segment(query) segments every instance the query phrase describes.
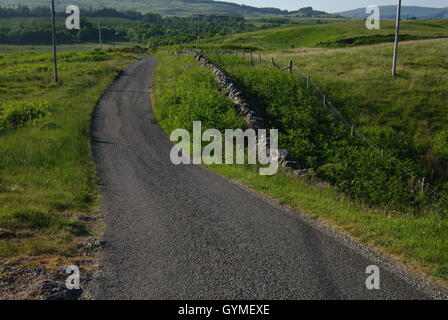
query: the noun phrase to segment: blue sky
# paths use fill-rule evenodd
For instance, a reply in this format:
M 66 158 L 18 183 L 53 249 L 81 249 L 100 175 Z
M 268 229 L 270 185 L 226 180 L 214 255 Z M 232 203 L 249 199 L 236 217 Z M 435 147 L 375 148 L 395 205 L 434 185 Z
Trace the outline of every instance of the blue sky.
M 232 2 L 259 7 L 275 7 L 283 9 L 295 10 L 307 6 L 311 6 L 317 10 L 321 10 L 329 12 L 335 12 L 353 9 L 357 8 L 366 7 L 369 5 L 389 5 L 398 3 L 398 0 L 370 0 L 366 1 L 362 0 L 345 0 L 341 1 L 329 0 L 225 0 L 223 1 Z M 427 7 L 448 7 L 448 0 L 421 0 L 419 1 L 405 0 L 402 1 L 403 5 L 407 5 Z

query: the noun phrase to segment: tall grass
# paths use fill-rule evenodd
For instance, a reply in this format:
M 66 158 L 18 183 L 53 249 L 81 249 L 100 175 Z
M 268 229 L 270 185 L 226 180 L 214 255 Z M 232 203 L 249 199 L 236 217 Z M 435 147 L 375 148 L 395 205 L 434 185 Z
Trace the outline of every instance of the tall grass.
M 434 145 L 434 138 L 448 127 L 448 107 L 446 103 L 448 96 L 448 39 L 401 43 L 397 78 L 391 77 L 391 59 L 393 52 L 392 45 L 382 45 L 351 49 L 312 51 L 307 51 L 295 54 L 273 54 L 282 65 L 292 58 L 300 74 L 309 74 L 315 83 L 329 96 L 332 101 L 350 117 L 357 126 L 373 125 L 388 126 L 411 137 L 416 150 L 412 158 L 424 167 L 429 179 L 438 183 L 446 183 L 448 178 L 448 161 L 438 153 Z
M 244 127 L 245 123 L 243 119 L 237 114 L 230 100 L 229 100 L 216 90 L 216 85 L 213 76 L 209 71 L 202 68 L 189 57 L 182 57 L 185 65 L 177 70 L 178 76 L 172 85 L 175 89 L 174 90 L 158 91 L 156 93 L 161 108 L 158 109 L 158 114 L 162 124 L 170 131 L 179 128 L 183 128 L 192 131 L 193 120 L 201 121 L 203 129 L 214 128 L 223 131 L 229 128 L 237 128 Z
M 8 71 L 0 74 L 0 151 L 0 229 L 15 234 L 12 238 L 0 238 L 0 257 L 14 257 L 24 255 L 70 255 L 75 253 L 77 237 L 88 235 L 92 227 L 79 217 L 94 214 L 97 197 L 96 176 L 90 150 L 90 124 L 91 114 L 99 97 L 115 78 L 120 68 L 130 62 L 132 58 L 114 53 L 98 52 L 60 54 L 60 84 L 52 84 L 51 54 L 6 54 L 1 56 L 0 65 Z

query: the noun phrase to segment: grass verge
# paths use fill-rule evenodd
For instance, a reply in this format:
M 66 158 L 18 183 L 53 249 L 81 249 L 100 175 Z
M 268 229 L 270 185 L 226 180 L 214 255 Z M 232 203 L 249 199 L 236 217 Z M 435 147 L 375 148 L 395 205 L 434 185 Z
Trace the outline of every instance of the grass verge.
M 91 236 L 95 228 L 93 222 L 98 202 L 98 194 L 95 167 L 92 159 L 90 145 L 90 125 L 91 115 L 98 99 L 116 77 L 120 69 L 133 60 L 132 56 L 118 53 L 93 51 L 81 53 L 65 53 L 60 55 L 60 84 L 52 83 L 51 54 L 13 53 L 0 55 L 0 63 L 2 70 L 0 77 L 0 223 L 0 258 L 9 259 L 31 256 L 73 256 L 77 254 L 77 240 Z

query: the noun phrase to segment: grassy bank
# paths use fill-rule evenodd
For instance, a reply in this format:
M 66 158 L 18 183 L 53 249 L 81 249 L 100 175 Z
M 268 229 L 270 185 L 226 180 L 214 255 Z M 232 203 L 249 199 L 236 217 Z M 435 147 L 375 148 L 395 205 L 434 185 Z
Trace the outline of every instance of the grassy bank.
M 448 145 L 448 141 L 443 141 L 444 147 L 435 142 L 447 133 L 448 121 L 448 110 L 446 102 L 448 98 L 448 77 L 447 73 L 448 57 L 448 39 L 441 39 L 401 43 L 397 78 L 391 76 L 391 58 L 393 54 L 392 45 L 380 45 L 350 49 L 311 51 L 306 50 L 292 54 L 272 54 L 280 64 L 285 65 L 291 58 L 302 75 L 309 74 L 317 86 L 328 95 L 334 104 L 340 109 L 359 127 L 370 125 L 388 126 L 411 137 L 415 150 L 414 160 L 421 163 L 430 179 L 442 183 L 448 181 L 448 158 L 442 150 Z
M 60 55 L 60 84 L 52 84 L 52 67 L 50 54 L 16 53 L 0 55 L 0 93 L 1 97 L 0 108 L 0 196 L 0 257 L 7 258 L 24 256 L 57 255 L 69 256 L 76 253 L 76 243 L 78 239 L 90 236 L 92 229 L 92 221 L 90 217 L 94 216 L 98 198 L 96 176 L 90 149 L 90 122 L 92 112 L 99 97 L 117 76 L 119 69 L 134 59 L 117 53 L 95 52 L 75 53 L 71 52 Z
M 398 78 L 391 77 L 393 46 L 386 44 L 357 48 L 334 50 L 303 50 L 290 54 L 279 54 L 273 53 L 265 58 L 274 57 L 283 65 L 292 58 L 299 72 L 311 75 L 315 83 L 329 94 L 331 98 L 353 116 L 361 124 L 372 122 L 380 124 L 386 124 L 415 133 L 422 137 L 429 133 L 434 132 L 448 126 L 448 110 L 445 102 L 448 97 L 448 77 L 446 73 L 448 62 L 448 39 L 407 42 L 400 44 L 400 54 L 398 64 Z
M 322 98 L 306 87 L 303 79 L 295 74 L 289 74 L 270 67 L 251 67 L 248 60 L 237 57 L 212 55 L 212 59 L 223 67 L 244 93 L 245 98 L 249 101 L 256 112 L 266 119 L 266 126 L 279 130 L 280 146 L 288 150 L 298 162 L 301 168 L 306 168 L 316 176 L 336 186 L 345 193 L 369 205 L 419 214 L 429 211 L 446 212 L 447 204 L 422 188 L 416 177 L 423 176 L 442 192 L 444 186 L 432 177 L 428 178 L 429 174 L 418 161 L 417 149 L 409 136 L 392 127 L 379 124 L 369 123 L 358 125 L 353 135 L 350 128 L 345 127 L 343 122 L 334 117 L 334 113 L 323 107 Z M 363 139 L 356 137 L 361 134 L 384 151 L 380 152 L 365 143 Z
M 363 242 L 376 247 L 382 251 L 397 257 L 407 265 L 448 282 L 448 222 L 447 218 L 436 213 L 430 213 L 420 216 L 405 214 L 391 210 L 376 210 L 349 199 L 332 187 L 322 183 L 310 177 L 293 177 L 283 171 L 272 177 L 264 177 L 259 175 L 255 168 L 244 166 L 210 166 L 217 172 L 279 200 L 281 204 L 287 205 L 316 219 L 320 219 L 348 233 Z M 184 92 L 190 85 L 183 76 L 187 73 L 195 78 L 194 86 L 190 87 L 188 99 L 205 95 L 214 102 L 213 106 L 222 106 L 223 102 L 218 95 L 216 99 L 208 93 L 210 88 L 210 79 L 206 77 L 190 57 L 171 57 L 160 57 L 154 88 L 154 96 L 156 113 L 163 127 L 169 132 L 175 127 L 177 112 L 184 113 L 183 95 L 178 93 L 180 87 Z M 219 117 L 215 110 L 207 108 L 208 104 L 204 106 L 203 113 L 207 114 L 209 118 Z M 188 120 L 202 120 L 193 114 Z M 163 113 L 168 109 L 172 110 L 169 114 Z M 204 85 L 208 90 L 203 90 Z

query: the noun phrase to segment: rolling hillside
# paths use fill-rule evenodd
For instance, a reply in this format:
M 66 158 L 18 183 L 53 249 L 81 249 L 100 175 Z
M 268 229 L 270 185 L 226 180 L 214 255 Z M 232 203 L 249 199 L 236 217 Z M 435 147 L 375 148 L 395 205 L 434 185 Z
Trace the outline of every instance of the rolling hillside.
M 444 8 L 432 8 L 412 6 L 403 6 L 402 11 L 402 18 L 407 19 L 414 17 L 418 19 L 435 19 L 448 18 L 448 7 Z M 365 8 L 358 8 L 350 11 L 340 12 L 339 14 L 344 17 L 355 18 L 364 18 L 368 16 Z M 396 6 L 380 6 L 381 17 L 385 19 L 392 19 L 396 18 Z
M 395 25 L 393 21 L 389 20 L 382 21 L 381 30 L 369 30 L 365 28 L 364 22 L 359 20 L 331 19 L 325 20 L 321 19 L 319 23 L 304 25 L 299 24 L 295 25 L 288 25 L 275 28 L 244 33 L 216 37 L 209 39 L 209 44 L 230 45 L 242 45 L 255 47 L 266 50 L 283 49 L 291 49 L 303 47 L 328 47 L 353 46 L 365 44 L 370 44 L 393 41 L 389 35 L 393 34 L 395 29 Z M 444 19 L 442 20 L 420 21 L 403 21 L 402 26 L 402 36 L 408 36 L 411 38 L 402 40 L 413 40 L 437 37 L 444 37 L 448 36 L 448 20 Z M 346 40 L 354 40 L 354 43 L 339 43 Z
M 132 10 L 146 12 L 159 13 L 165 15 L 181 15 L 204 14 L 236 15 L 243 16 L 254 16 L 278 14 L 288 14 L 289 12 L 274 8 L 257 8 L 248 6 L 240 5 L 233 3 L 209 0 L 60 0 L 56 2 L 60 8 L 71 4 L 75 4 L 85 8 L 95 8 L 110 7 L 122 10 Z M 44 5 L 48 5 L 49 1 L 45 0 L 0 0 L 0 6 L 19 5 L 27 5 L 31 6 Z

